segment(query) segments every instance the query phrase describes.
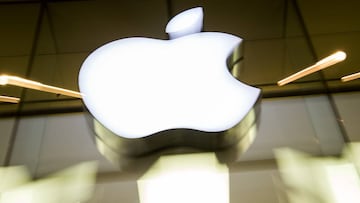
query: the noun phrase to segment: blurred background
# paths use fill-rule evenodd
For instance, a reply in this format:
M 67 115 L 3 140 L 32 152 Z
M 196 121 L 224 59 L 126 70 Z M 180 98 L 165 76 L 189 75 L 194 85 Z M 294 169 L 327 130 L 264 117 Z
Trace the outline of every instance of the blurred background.
M 167 39 L 165 27 L 169 19 L 181 11 L 197 6 L 202 6 L 204 10 L 204 31 L 219 31 L 236 35 L 244 39 L 244 60 L 236 75 L 243 82 L 262 89 L 261 114 L 257 136 L 252 146 L 235 162 L 228 165 L 230 173 L 230 202 L 275 202 L 286 202 L 274 156 L 273 150 L 280 147 L 290 147 L 316 156 L 339 155 L 345 143 L 360 141 L 358 120 L 360 99 L 360 79 L 344 83 L 340 81 L 341 77 L 360 71 L 360 2 L 356 0 L 337 1 L 333 0 L 216 0 L 202 1 L 180 0 L 140 0 L 136 1 L 124 0 L 0 0 L 0 74 L 15 75 L 47 84 L 74 90 L 78 90 L 77 80 L 79 70 L 84 59 L 94 50 L 105 43 L 126 37 L 139 36 L 162 39 Z M 0 94 L 22 98 L 19 104 L 0 103 L 0 166 L 26 165 L 32 176 L 37 178 L 83 161 L 99 160 L 96 188 L 91 202 L 139 202 L 136 180 L 141 175 L 136 171 L 121 171 L 100 155 L 94 143 L 81 100 L 12 86 L 0 86 Z M 277 86 L 277 81 L 308 66 L 338 50 L 348 53 L 346 60 L 329 68 L 282 87 Z

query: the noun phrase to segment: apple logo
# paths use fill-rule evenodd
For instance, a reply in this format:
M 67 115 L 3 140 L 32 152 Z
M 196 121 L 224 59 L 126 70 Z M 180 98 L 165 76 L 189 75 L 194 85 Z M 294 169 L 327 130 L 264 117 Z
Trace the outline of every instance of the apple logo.
M 243 135 L 229 135 L 224 132 L 239 126 L 254 108 L 260 97 L 260 89 L 249 86 L 237 80 L 229 71 L 227 65 L 228 59 L 234 50 L 241 45 L 242 39 L 233 35 L 217 32 L 201 32 L 203 17 L 202 8 L 198 7 L 181 12 L 167 23 L 166 31 L 171 39 L 166 40 L 138 37 L 125 38 L 105 44 L 90 54 L 83 63 L 79 73 L 79 89 L 83 95 L 83 101 L 85 106 L 94 119 L 93 125 L 98 141 L 118 152 L 133 155 L 139 155 L 151 151 L 174 146 L 187 146 L 211 149 L 221 148 L 234 144 L 240 140 Z M 250 120 L 240 126 L 244 132 L 257 120 L 252 115 Z

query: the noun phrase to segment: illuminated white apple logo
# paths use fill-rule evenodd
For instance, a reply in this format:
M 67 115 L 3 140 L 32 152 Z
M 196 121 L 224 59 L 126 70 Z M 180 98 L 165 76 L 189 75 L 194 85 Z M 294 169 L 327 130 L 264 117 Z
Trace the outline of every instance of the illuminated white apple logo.
M 90 54 L 83 64 L 79 74 L 79 88 L 83 96 L 84 104 L 95 119 L 108 129 L 117 135 L 126 138 L 141 138 L 170 129 L 192 129 L 207 132 L 218 132 L 227 130 L 239 123 L 250 110 L 258 99 L 260 94 L 260 89 L 246 85 L 234 78 L 228 70 L 226 60 L 232 52 L 242 41 L 240 37 L 218 32 L 201 32 L 203 16 L 202 8 L 193 8 L 177 15 L 167 24 L 166 31 L 170 35 L 170 40 L 164 40 L 138 37 L 134 37 L 117 40 L 104 45 Z

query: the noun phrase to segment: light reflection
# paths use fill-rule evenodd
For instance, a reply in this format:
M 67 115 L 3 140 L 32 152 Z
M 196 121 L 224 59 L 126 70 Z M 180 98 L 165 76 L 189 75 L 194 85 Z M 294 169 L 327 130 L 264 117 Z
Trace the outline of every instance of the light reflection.
M 290 203 L 296 203 L 300 202 L 305 203 L 317 203 L 321 202 L 332 203 L 356 203 L 360 202 L 360 178 L 359 173 L 360 169 L 359 165 L 360 155 L 360 143 L 351 143 L 345 148 L 341 157 L 314 157 L 304 153 L 286 148 L 275 150 L 276 157 L 281 174 L 281 176 L 285 184 L 288 197 Z
M 185 203 L 197 203 L 201 202 L 212 203 L 229 203 L 229 172 L 227 166 L 218 162 L 214 153 L 203 153 L 201 154 L 169 155 L 161 157 L 137 182 L 138 186 L 140 202 L 143 203 Z
M 0 201 L 1 199 L 1 193 L 5 191 L 16 187 L 22 185 L 31 181 L 31 177 L 29 173 L 25 167 L 23 166 L 12 166 L 10 167 L 0 167 Z
M 43 178 L 35 181 L 32 181 L 29 174 L 25 168 L 20 166 L 16 167 L 0 168 L 0 203 L 60 203 L 81 202 L 89 200 L 93 193 L 93 186 L 95 182 L 97 164 L 94 162 L 85 162 Z

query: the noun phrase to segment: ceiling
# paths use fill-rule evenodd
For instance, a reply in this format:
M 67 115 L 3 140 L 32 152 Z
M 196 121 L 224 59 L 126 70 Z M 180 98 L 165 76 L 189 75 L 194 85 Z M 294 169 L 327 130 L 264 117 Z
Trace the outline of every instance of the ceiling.
M 342 83 L 339 79 L 343 76 L 360 71 L 360 1 L 356 0 L 339 1 L 333 0 L 213 0 L 209 1 L 173 0 L 42 0 L 0 0 L 0 73 L 19 76 L 46 84 L 78 91 L 78 73 L 82 63 L 91 52 L 105 43 L 126 37 L 141 36 L 152 38 L 166 39 L 165 26 L 171 17 L 184 10 L 197 6 L 204 7 L 204 31 L 216 31 L 230 33 L 244 39 L 244 61 L 236 76 L 242 81 L 262 89 L 263 95 L 261 122 L 257 138 L 247 153 L 241 157 L 241 162 L 230 167 L 230 172 L 237 171 L 242 173 L 232 173 L 231 185 L 232 202 L 272 202 L 267 197 L 277 199 L 272 187 L 274 174 L 278 175 L 276 170 L 272 152 L 274 148 L 284 146 L 297 148 L 313 154 L 333 154 L 339 152 L 342 146 L 341 133 L 337 133 L 336 120 L 331 120 L 333 110 L 341 109 L 343 116 L 352 117 L 351 122 L 344 123 L 349 133 L 358 136 L 359 126 L 356 117 L 360 97 L 351 95 L 334 95 L 330 93 L 350 92 L 357 93 L 360 89 L 360 80 Z M 96 197 L 108 195 L 108 202 L 114 202 L 121 196 L 125 202 L 134 202 L 133 197 L 137 195 L 134 174 L 119 174 L 114 167 L 101 157 L 89 136 L 88 127 L 84 118 L 82 101 L 79 99 L 11 86 L 0 86 L 0 95 L 20 97 L 22 101 L 18 104 L 0 103 L 0 139 L 5 140 L 6 134 L 17 137 L 10 149 L 3 150 L 5 141 L 0 142 L 0 151 L 11 151 L 9 164 L 26 164 L 37 177 L 79 162 L 95 158 L 101 160 L 99 188 L 96 192 Z M 346 60 L 320 72 L 305 77 L 291 84 L 281 87 L 276 86 L 277 81 L 312 64 L 338 50 L 344 50 L 348 55 Z M 260 188 L 264 189 L 260 195 L 251 195 Z M 42 114 L 44 117 L 26 117 Z M 116 188 L 105 186 L 112 183 Z M 92 202 L 103 202 L 101 198 Z M 310 97 L 291 97 L 313 95 Z
M 355 0 L 348 0 L 340 3 L 334 0 L 309 1 L 305 0 L 258 0 L 246 1 L 232 0 L 194 1 L 188 0 L 114 1 L 80 0 L 19 1 L 0 0 L 0 18 L 1 24 L 0 33 L 0 74 L 8 74 L 20 76 L 47 84 L 78 91 L 77 76 L 82 63 L 89 53 L 107 42 L 131 36 L 142 36 L 167 40 L 164 30 L 168 20 L 179 12 L 195 6 L 202 6 L 204 10 L 204 31 L 219 31 L 234 34 L 244 39 L 244 62 L 236 75 L 242 81 L 262 89 L 264 98 L 334 92 L 355 91 L 359 90 L 360 81 L 343 83 L 339 80 L 342 76 L 358 72 L 359 68 L 360 39 L 360 15 L 357 11 L 360 7 L 360 3 Z M 22 102 L 18 105 L 1 103 L 0 108 L 1 116 L 82 111 L 82 102 L 78 99 L 10 86 L 0 87 L 1 95 L 21 97 Z M 338 50 L 347 52 L 347 60 L 321 72 L 313 74 L 283 87 L 278 87 L 275 82 L 312 64 Z

